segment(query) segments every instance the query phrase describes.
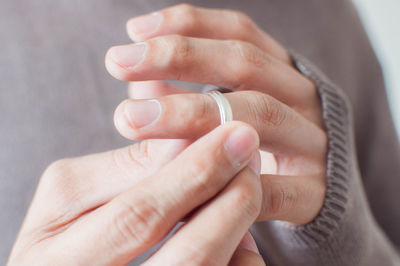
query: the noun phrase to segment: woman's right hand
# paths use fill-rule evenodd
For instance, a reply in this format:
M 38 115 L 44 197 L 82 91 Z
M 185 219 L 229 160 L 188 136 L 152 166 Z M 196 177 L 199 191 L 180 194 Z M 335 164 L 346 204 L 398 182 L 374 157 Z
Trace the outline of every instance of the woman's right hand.
M 257 254 L 255 245 L 247 230 L 259 214 L 261 206 L 260 161 L 258 152 L 259 142 L 258 136 L 254 129 L 241 122 L 232 122 L 215 129 L 189 146 L 173 159 L 179 151 L 175 142 L 175 151 L 167 151 L 167 147 L 151 141 L 114 151 L 71 159 L 62 160 L 51 165 L 43 175 L 31 206 L 9 259 L 9 265 L 124 265 L 164 238 L 179 221 L 186 219 L 185 224 L 154 254 L 144 263 L 154 265 L 227 265 L 264 265 L 262 258 Z

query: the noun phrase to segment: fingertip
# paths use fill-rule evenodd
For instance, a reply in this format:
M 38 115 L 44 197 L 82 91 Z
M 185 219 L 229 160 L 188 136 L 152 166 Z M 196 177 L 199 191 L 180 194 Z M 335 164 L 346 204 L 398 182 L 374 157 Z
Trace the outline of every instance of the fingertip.
M 233 164 L 238 165 L 242 165 L 249 162 L 252 156 L 259 146 L 259 140 L 258 135 L 253 128 L 243 123 L 239 123 L 237 124 L 230 124 L 235 127 L 230 130 L 229 134 L 226 138 L 224 142 L 224 147 L 227 153 Z
M 130 19 L 126 22 L 126 30 L 129 37 L 135 42 L 139 41 L 143 41 L 152 37 L 157 32 L 161 25 L 163 21 L 163 16 L 160 12 L 155 12 L 150 14 L 137 17 Z
M 118 132 L 124 137 L 128 139 L 133 140 L 138 139 L 138 137 L 136 133 L 135 135 L 135 131 L 130 124 L 125 114 L 124 110 L 125 104 L 130 100 L 126 100 L 119 104 L 114 113 L 114 124 Z
M 127 21 L 125 26 L 126 30 L 126 32 L 129 38 L 134 42 L 139 42 L 144 41 L 147 39 L 143 36 L 141 36 L 134 32 L 133 27 L 135 18 L 132 18 Z
M 148 54 L 149 46 L 146 42 L 140 42 L 140 43 L 124 45 L 114 46 L 109 49 L 106 54 L 105 59 L 105 64 L 106 68 L 111 75 L 116 78 L 123 81 L 129 81 L 134 80 L 135 76 L 137 76 L 138 72 L 137 68 L 141 66 L 144 62 Z
M 119 80 L 125 81 L 129 81 L 128 73 L 127 70 L 122 67 L 114 60 L 112 58 L 112 53 L 113 47 L 112 47 L 107 50 L 105 57 L 105 65 L 106 69 L 110 75 Z
M 241 121 L 235 121 L 237 120 L 226 123 L 223 125 L 221 126 L 225 126 L 235 128 L 243 127 L 243 129 L 247 130 L 249 135 L 251 135 L 255 142 L 257 147 L 259 147 L 260 143 L 260 139 L 258 134 L 255 128 L 249 124 Z
M 128 36 L 133 42 L 142 41 L 141 39 L 136 36 L 132 29 L 132 26 L 134 18 L 130 18 L 132 19 L 128 19 L 125 24 L 125 29 Z

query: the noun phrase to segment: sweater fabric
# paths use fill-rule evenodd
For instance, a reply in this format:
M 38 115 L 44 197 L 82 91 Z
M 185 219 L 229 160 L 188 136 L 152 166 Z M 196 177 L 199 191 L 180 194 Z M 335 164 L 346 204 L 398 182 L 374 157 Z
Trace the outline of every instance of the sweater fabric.
M 400 265 L 395 247 L 400 247 L 400 209 L 397 204 L 400 198 L 400 148 L 390 115 L 380 68 L 354 7 L 348 0 L 307 0 L 301 1 L 279 0 L 188 0 L 192 4 L 206 7 L 236 9 L 248 14 L 259 26 L 289 49 L 295 50 L 315 64 L 293 52 L 293 58 L 300 72 L 309 77 L 318 87 L 323 105 L 325 126 L 329 137 L 329 146 L 327 166 L 327 194 L 323 208 L 317 218 L 308 225 L 296 227 L 280 221 L 257 223 L 251 229 L 267 265 Z M 104 69 L 104 55 L 109 46 L 130 42 L 125 32 L 125 23 L 129 18 L 180 3 L 180 0 L 74 0 L 62 1 L 40 0 L 2 0 L 0 6 L 0 57 L 3 62 L 0 66 L 0 206 L 2 211 L 0 218 L 0 264 L 4 265 L 31 200 L 39 179 L 46 166 L 57 159 L 110 150 L 131 144 L 115 131 L 112 120 L 115 106 L 126 97 L 126 84 L 113 79 Z M 133 265 L 140 263 L 143 257 L 135 261 Z
M 327 168 L 326 175 L 327 190 L 323 206 L 317 217 L 311 223 L 301 226 L 297 226 L 284 222 L 277 221 L 261 222 L 254 225 L 251 230 L 258 244 L 260 251 L 268 265 L 383 265 L 400 265 L 400 258 L 398 252 L 377 225 L 369 208 L 360 177 L 359 168 L 355 154 L 354 137 L 351 105 L 345 93 L 331 81 L 317 68 L 304 57 L 292 51 L 292 59 L 297 69 L 304 75 L 313 81 L 317 88 L 320 96 L 323 112 L 324 125 L 328 136 Z

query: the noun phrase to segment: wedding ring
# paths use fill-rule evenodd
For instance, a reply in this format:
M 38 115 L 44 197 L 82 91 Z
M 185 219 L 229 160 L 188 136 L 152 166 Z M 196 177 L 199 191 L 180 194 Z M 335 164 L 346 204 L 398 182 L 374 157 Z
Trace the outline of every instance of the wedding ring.
M 220 115 L 220 121 L 221 125 L 224 124 L 233 120 L 233 116 L 231 106 L 229 102 L 225 96 L 218 90 L 211 90 L 213 91 L 209 91 L 205 94 L 207 94 L 213 98 L 216 102 L 217 103 Z

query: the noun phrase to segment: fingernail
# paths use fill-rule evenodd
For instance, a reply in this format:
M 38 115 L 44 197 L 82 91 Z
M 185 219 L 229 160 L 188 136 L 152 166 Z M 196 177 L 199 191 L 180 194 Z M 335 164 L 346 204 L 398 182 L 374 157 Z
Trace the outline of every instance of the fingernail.
M 143 42 L 144 43 L 139 43 L 128 45 L 117 46 L 112 48 L 111 49 L 109 53 L 110 56 L 115 63 L 123 67 L 133 67 L 138 65 L 143 61 L 144 61 L 147 49 L 147 44 Z
M 228 137 L 225 142 L 225 148 L 235 164 L 240 165 L 249 158 L 254 151 L 258 145 L 258 139 L 255 133 L 248 127 L 243 126 L 234 130 Z
M 152 13 L 152 14 L 141 16 L 128 21 L 128 25 L 127 27 L 129 31 L 135 35 L 140 35 L 144 34 L 148 35 L 155 32 L 160 27 L 163 17 L 160 13 Z
M 249 167 L 258 175 L 260 175 L 261 169 L 261 160 L 259 151 L 256 151 L 252 158 L 248 164 Z
M 249 250 L 255 253 L 259 254 L 259 252 L 258 248 L 254 239 L 248 231 L 242 239 L 239 245 L 241 247 Z
M 152 124 L 156 122 L 159 118 L 161 114 L 161 104 L 156 100 L 148 100 L 146 101 L 130 101 L 125 104 L 124 109 L 125 114 L 127 119 L 130 124 L 134 129 L 138 129 Z

